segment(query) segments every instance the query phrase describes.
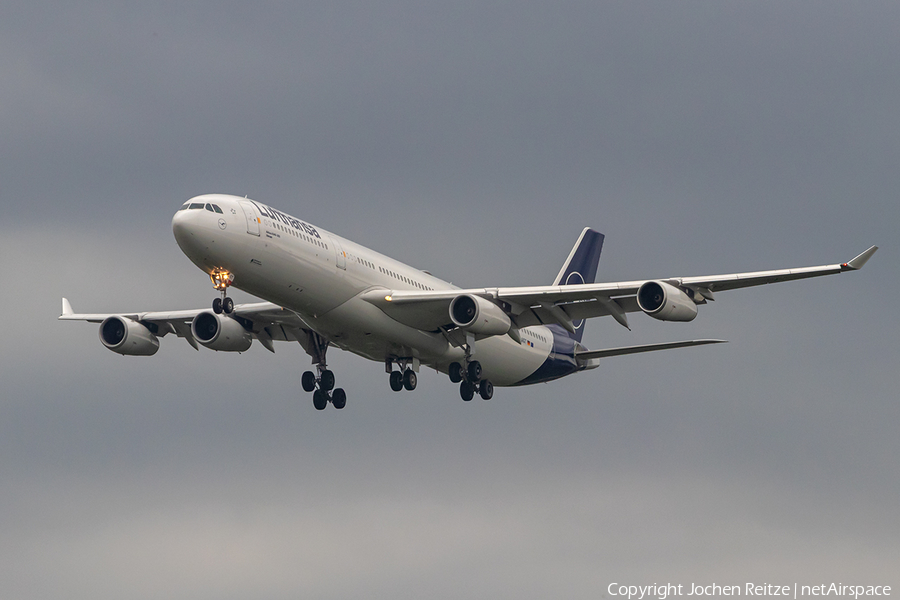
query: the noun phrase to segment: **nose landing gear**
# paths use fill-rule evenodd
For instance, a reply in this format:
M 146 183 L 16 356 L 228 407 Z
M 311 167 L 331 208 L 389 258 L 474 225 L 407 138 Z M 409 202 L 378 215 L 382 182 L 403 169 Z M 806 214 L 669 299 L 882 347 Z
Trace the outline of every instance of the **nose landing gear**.
M 214 269 L 209 275 L 215 289 L 222 291 L 222 297 L 214 299 L 212 306 L 213 311 L 217 314 L 225 313 L 230 315 L 234 309 L 234 303 L 232 299 L 227 296 L 227 288 L 234 282 L 234 275 L 225 269 Z

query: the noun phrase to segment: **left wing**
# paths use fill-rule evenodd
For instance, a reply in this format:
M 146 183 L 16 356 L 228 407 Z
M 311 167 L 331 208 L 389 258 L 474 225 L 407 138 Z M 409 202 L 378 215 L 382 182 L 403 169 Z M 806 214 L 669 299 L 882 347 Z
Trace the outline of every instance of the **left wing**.
M 496 304 L 512 318 L 515 327 L 557 323 L 570 331 L 574 331 L 573 322 L 587 318 L 609 315 L 627 327 L 626 313 L 642 311 L 637 299 L 638 290 L 648 282 L 659 282 L 680 290 L 696 304 L 703 304 L 714 299 L 714 292 L 834 274 L 861 269 L 878 248 L 873 246 L 846 263 L 820 266 L 697 277 L 677 277 L 664 279 L 606 283 L 570 285 L 464 289 L 439 291 L 391 291 L 383 289 L 366 292 L 363 297 L 399 322 L 423 329 L 434 331 L 454 326 L 449 317 L 450 302 L 462 295 L 476 296 Z

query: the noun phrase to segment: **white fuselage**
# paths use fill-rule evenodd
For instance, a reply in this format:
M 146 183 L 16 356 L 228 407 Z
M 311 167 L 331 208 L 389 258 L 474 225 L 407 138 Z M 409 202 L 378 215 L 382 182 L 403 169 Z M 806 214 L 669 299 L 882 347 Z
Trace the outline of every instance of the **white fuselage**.
M 189 203 L 202 204 L 204 208 L 183 208 L 173 216 L 173 231 L 179 247 L 198 267 L 208 273 L 224 268 L 234 275 L 233 286 L 299 314 L 310 326 L 336 346 L 375 361 L 411 359 L 445 372 L 451 363 L 464 361 L 464 348 L 453 346 L 442 332 L 426 331 L 400 323 L 359 295 L 374 290 L 394 291 L 407 290 L 452 290 L 455 286 L 429 274 L 255 201 L 228 195 L 212 194 L 193 198 Z M 554 332 L 547 326 L 522 328 L 520 343 L 505 334 L 478 340 L 473 346 L 473 356 L 481 362 L 486 376 L 496 385 L 505 386 L 525 383 L 554 355 Z M 222 209 L 222 214 L 205 209 L 206 204 L 214 204 Z

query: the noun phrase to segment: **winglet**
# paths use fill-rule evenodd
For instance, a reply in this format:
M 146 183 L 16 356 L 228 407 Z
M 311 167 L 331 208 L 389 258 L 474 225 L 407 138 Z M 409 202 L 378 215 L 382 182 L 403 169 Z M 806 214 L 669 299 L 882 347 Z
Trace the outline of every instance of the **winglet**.
M 842 270 L 857 270 L 861 269 L 873 254 L 877 251 L 878 247 L 876 246 L 871 246 L 871 247 L 848 262 L 841 265 Z
M 67 298 L 62 297 L 62 316 L 72 315 L 74 312 L 70 303 Z

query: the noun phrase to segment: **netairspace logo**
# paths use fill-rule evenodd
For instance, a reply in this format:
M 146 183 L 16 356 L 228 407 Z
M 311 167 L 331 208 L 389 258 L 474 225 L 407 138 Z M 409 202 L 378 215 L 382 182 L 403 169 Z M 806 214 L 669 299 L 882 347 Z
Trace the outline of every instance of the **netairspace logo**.
M 891 586 L 881 585 L 846 585 L 839 583 L 812 585 L 803 585 L 796 583 L 788 585 L 745 583 L 741 585 L 725 585 L 714 583 L 705 585 L 692 583 L 687 586 L 680 584 L 627 585 L 615 582 L 608 585 L 607 592 L 610 596 L 620 596 L 629 600 L 640 600 L 654 598 L 660 600 L 676 596 L 776 596 L 791 597 L 795 600 L 802 597 L 817 597 L 830 596 L 854 598 L 891 595 Z

